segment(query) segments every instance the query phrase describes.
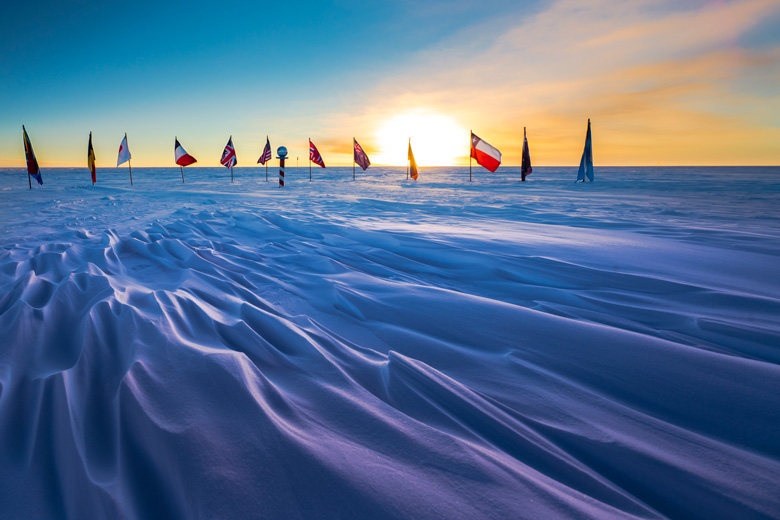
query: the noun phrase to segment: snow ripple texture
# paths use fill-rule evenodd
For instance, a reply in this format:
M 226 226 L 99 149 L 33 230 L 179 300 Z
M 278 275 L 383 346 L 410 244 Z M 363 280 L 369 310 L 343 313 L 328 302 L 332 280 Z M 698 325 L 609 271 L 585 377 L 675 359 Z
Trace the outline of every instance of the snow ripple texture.
M 120 170 L 105 170 L 94 188 L 83 170 L 59 170 L 45 177 L 46 185 L 29 193 L 21 170 L 1 170 L 0 212 L 5 222 L 0 251 L 0 518 L 770 518 L 780 516 L 780 230 L 778 169 L 729 170 L 735 181 L 726 190 L 721 172 L 710 169 L 607 169 L 592 186 L 571 184 L 571 169 L 538 168 L 526 184 L 512 168 L 468 182 L 463 169 L 424 169 L 419 183 L 403 180 L 404 170 L 377 168 L 352 183 L 350 170 L 330 169 L 313 182 L 292 174 L 284 191 L 264 182 L 263 170 L 239 169 L 231 186 L 220 169 L 187 169 L 187 185 L 176 184 L 177 169 L 136 169 L 132 190 Z

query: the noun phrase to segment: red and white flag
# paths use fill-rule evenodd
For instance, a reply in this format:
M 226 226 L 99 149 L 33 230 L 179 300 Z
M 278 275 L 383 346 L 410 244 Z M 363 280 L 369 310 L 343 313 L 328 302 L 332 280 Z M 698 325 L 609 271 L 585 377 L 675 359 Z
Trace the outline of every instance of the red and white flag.
M 117 165 L 118 166 L 130 160 L 131 156 L 128 145 L 127 140 L 127 135 L 126 133 L 121 143 L 118 154 Z
M 177 165 L 183 166 L 187 166 L 193 164 L 197 162 L 195 158 L 187 153 L 176 138 L 175 141 L 175 161 Z
M 272 159 L 272 154 L 269 139 L 267 135 L 267 142 L 260 157 L 256 163 L 265 165 L 265 164 Z
M 471 157 L 475 159 L 478 163 L 493 173 L 498 168 L 501 162 L 501 152 L 497 149 L 485 141 L 481 139 L 472 132 L 471 135 Z
M 325 168 L 325 164 L 324 161 L 315 145 L 314 145 L 309 138 L 309 143 L 310 161 L 321 166 L 323 168 Z
M 237 164 L 237 160 L 235 150 L 232 141 L 232 136 L 231 136 L 223 152 L 222 157 L 220 161 L 221 164 L 228 168 L 231 168 Z

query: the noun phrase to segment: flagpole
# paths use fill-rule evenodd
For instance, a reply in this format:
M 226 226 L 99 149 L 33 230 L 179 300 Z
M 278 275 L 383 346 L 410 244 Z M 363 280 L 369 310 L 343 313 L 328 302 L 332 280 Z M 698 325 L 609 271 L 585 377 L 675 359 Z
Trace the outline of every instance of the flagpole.
M 130 159 L 128 159 L 128 163 L 130 176 L 131 182 L 131 186 L 133 185 L 132 172 L 131 162 Z M 129 149 L 129 146 L 128 147 Z
M 469 177 L 470 183 L 472 180 L 472 155 L 471 151 L 472 143 L 473 130 L 470 130 L 469 154 L 470 164 L 469 163 L 470 171 L 470 179 Z
M 353 136 L 353 180 L 355 180 L 355 140 Z
M 231 182 L 234 182 L 233 177 L 233 166 L 231 166 Z
M 184 167 L 180 165 L 181 173 L 182 177 L 182 181 L 184 184 L 183 168 Z
M 29 166 L 28 169 L 28 179 L 29 187 L 30 191 L 32 189 L 31 180 L 31 176 L 29 172 Z
M 310 181 L 312 180 L 311 161 L 311 141 L 309 137 L 309 163 L 310 177 Z

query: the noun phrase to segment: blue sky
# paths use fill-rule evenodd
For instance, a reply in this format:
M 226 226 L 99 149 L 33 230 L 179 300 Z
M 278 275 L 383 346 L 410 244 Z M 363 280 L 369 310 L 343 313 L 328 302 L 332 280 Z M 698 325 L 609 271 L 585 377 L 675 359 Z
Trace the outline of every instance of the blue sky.
M 18 2 L 8 5 L 0 23 L 0 101 L 0 166 L 21 166 L 21 124 L 26 124 L 42 165 L 80 165 L 88 131 L 93 131 L 98 163 L 109 165 L 124 132 L 128 132 L 135 165 L 168 165 L 175 134 L 203 166 L 215 165 L 228 136 L 233 135 L 241 166 L 254 165 L 267 133 L 275 146 L 285 143 L 292 153 L 305 158 L 307 137 L 316 141 L 328 164 L 347 164 L 353 134 L 367 150 L 393 163 L 392 154 L 383 151 L 381 126 L 396 114 L 412 110 L 418 119 L 445 114 L 463 132 L 470 128 L 506 152 L 506 163 L 518 162 L 523 125 L 533 129 L 529 138 L 543 164 L 576 164 L 587 117 L 594 118 L 594 145 L 602 145 L 601 159 L 615 164 L 650 164 L 661 151 L 671 163 L 752 163 L 780 163 L 768 139 L 780 137 L 778 117 L 769 115 L 778 104 L 780 6 L 771 0 L 666 2 L 641 0 L 629 3 L 605 0 L 539 2 L 465 1 L 443 2 L 345 2 L 239 3 L 192 2 L 177 4 L 147 2 Z M 707 140 L 726 137 L 709 129 L 720 121 L 747 135 L 764 135 L 743 154 L 708 153 Z M 686 149 L 672 150 L 682 134 L 690 140 Z M 665 127 L 679 134 L 670 142 L 659 134 Z M 642 140 L 656 143 L 644 154 Z M 636 119 L 654 114 L 645 125 Z M 720 22 L 717 32 L 705 26 Z

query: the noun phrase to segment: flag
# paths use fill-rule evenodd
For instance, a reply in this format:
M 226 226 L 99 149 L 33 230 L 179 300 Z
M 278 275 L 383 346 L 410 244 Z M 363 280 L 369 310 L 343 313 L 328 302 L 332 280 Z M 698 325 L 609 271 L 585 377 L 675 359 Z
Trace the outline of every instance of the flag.
M 314 144 L 313 144 L 309 138 L 309 149 L 310 155 L 309 159 L 314 163 L 319 165 L 323 168 L 325 168 L 325 164 L 318 150 Z
M 354 155 L 354 162 L 361 166 L 362 170 L 365 171 L 370 165 L 370 161 L 367 155 L 356 140 L 353 137 Z
M 118 154 L 117 165 L 118 166 L 130 160 L 131 156 L 128 145 L 127 140 L 127 135 L 126 133 L 120 145 Z
M 42 177 L 38 163 L 34 153 L 32 145 L 23 124 L 23 137 L 25 152 L 28 174 L 36 179 L 39 185 L 43 185 Z
M 501 162 L 501 152 L 497 149 L 478 137 L 472 131 L 471 136 L 471 157 L 475 159 L 478 163 L 493 173 L 498 168 Z
M 88 167 L 90 170 L 93 184 L 96 183 L 96 173 L 95 160 L 95 156 L 92 143 L 92 132 L 90 132 L 88 146 Z
M 272 159 L 272 153 L 269 140 L 267 135 L 267 142 L 260 157 L 257 162 L 259 164 L 265 164 Z
M 591 126 L 590 119 L 588 119 L 588 125 L 585 144 L 579 167 L 577 181 L 584 181 L 586 175 L 592 183 L 594 180 L 594 175 L 592 151 L 592 147 Z
M 220 161 L 221 164 L 228 168 L 231 168 L 237 164 L 236 154 L 233 145 L 231 136 L 223 152 L 222 157 Z
M 175 161 L 177 165 L 183 166 L 187 166 L 196 163 L 197 161 L 194 157 L 187 153 L 185 149 L 181 145 L 176 136 L 175 141 Z
M 524 127 L 524 140 L 522 154 L 521 179 L 523 181 L 525 180 L 526 176 L 531 174 L 533 170 L 531 164 L 530 154 L 528 142 L 525 129 Z
M 418 168 L 415 160 L 413 154 L 411 144 L 409 139 L 408 154 L 408 158 L 410 165 L 410 177 L 417 181 L 418 175 Z

